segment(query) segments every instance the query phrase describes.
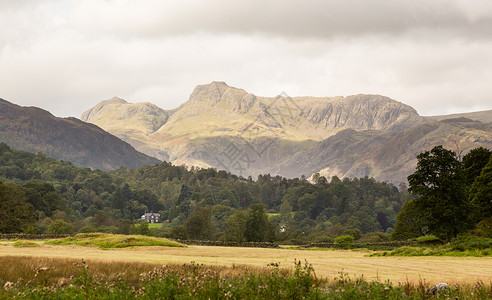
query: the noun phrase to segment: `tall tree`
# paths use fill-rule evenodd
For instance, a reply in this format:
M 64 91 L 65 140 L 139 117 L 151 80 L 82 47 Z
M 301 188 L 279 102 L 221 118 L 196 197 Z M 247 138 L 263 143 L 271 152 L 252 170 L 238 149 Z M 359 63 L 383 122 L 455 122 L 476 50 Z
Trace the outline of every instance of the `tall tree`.
M 416 199 L 412 199 L 414 200 L 407 201 L 397 216 L 397 221 L 394 230 L 392 234 L 392 239 L 399 240 L 405 240 L 418 237 L 427 234 L 428 230 L 427 218 L 424 215 L 419 206 L 419 201 Z
M 267 231 L 269 229 L 268 218 L 266 214 L 265 206 L 262 204 L 252 204 L 248 210 L 246 222 L 245 237 L 247 241 L 254 242 L 260 242 L 265 240 Z
M 489 160 L 492 155 L 492 151 L 482 147 L 472 149 L 469 153 L 464 156 L 462 162 L 467 184 L 470 188 L 476 178 L 480 175 L 482 170 L 489 161 Z
M 24 231 L 29 226 L 35 223 L 34 208 L 27 200 L 22 190 L 12 185 L 0 182 L 0 233 L 15 233 Z
M 226 222 L 227 224 L 227 228 L 225 232 L 225 237 L 226 241 L 245 242 L 246 216 L 242 208 L 238 208 L 233 215 L 228 218 Z
M 472 204 L 474 205 L 478 212 L 478 221 L 488 218 L 492 217 L 492 156 L 486 165 L 482 170 L 479 176 L 475 179 L 473 184 L 470 190 L 469 197 Z
M 214 228 L 211 218 L 211 211 L 210 207 L 198 207 L 194 212 L 189 215 L 185 223 L 185 227 L 189 238 L 196 240 L 211 240 L 213 236 Z
M 415 201 L 421 212 L 426 219 L 429 225 L 430 232 L 447 240 L 449 240 L 465 230 L 469 224 L 468 218 L 470 209 L 465 192 L 465 178 L 460 161 L 457 158 L 455 153 L 440 146 L 437 146 L 429 151 L 422 153 L 417 156 L 418 161 L 415 173 L 408 177 L 410 187 L 409 191 L 419 196 Z

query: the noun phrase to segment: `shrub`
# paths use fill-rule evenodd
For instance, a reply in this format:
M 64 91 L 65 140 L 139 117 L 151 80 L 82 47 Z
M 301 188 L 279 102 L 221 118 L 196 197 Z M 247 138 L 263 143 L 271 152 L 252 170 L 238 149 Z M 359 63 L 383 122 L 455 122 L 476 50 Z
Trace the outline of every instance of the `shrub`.
M 491 248 L 492 250 L 492 238 L 486 238 L 471 236 L 463 236 L 453 241 L 450 245 L 452 250 L 464 251 L 469 250 L 479 250 Z
M 477 225 L 476 228 L 473 232 L 474 234 L 478 236 L 492 238 L 492 217 L 480 221 Z
M 145 222 L 142 223 L 138 225 L 138 230 L 140 235 L 145 235 L 149 236 L 151 233 L 149 229 L 149 223 Z
M 66 222 L 60 219 L 57 219 L 49 225 L 48 229 L 48 233 L 53 234 L 68 234 L 72 233 L 72 224 Z
M 97 229 L 91 225 L 87 225 L 85 226 L 81 228 L 80 228 L 79 232 L 82 233 L 88 233 L 97 232 Z
M 356 228 L 354 229 L 349 229 L 344 231 L 343 235 L 349 235 L 353 237 L 354 237 L 355 240 L 359 240 L 362 236 L 362 233 L 360 229 Z
M 361 237 L 358 241 L 360 243 L 380 243 L 382 242 L 389 241 L 390 237 L 389 235 L 381 232 L 375 232 L 373 233 L 368 233 Z
M 427 244 L 434 244 L 441 243 L 441 240 L 437 237 L 433 235 L 424 235 L 426 236 L 422 236 L 415 239 L 418 243 Z
M 335 238 L 335 243 L 338 244 L 352 244 L 354 240 L 354 237 L 350 235 L 343 235 Z

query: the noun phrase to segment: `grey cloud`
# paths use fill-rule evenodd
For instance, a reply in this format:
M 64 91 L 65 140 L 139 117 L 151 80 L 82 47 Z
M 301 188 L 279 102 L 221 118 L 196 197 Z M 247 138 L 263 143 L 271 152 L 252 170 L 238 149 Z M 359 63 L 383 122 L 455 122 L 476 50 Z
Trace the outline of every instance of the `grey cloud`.
M 490 38 L 490 28 L 492 28 L 492 1 L 437 0 L 433 1 L 423 0 L 399 1 L 375 0 L 371 1 L 359 0 L 330 1 L 322 0 L 291 1 L 279 0 L 254 0 L 246 1 L 212 0 L 210 1 L 182 1 L 178 4 L 167 2 L 135 2 L 131 3 L 116 1 L 105 10 L 94 13 L 89 4 L 77 6 L 74 18 L 74 24 L 80 26 L 91 26 L 95 29 L 131 36 L 159 36 L 173 34 L 188 34 L 200 32 L 235 34 L 263 34 L 288 37 L 330 38 L 342 36 L 376 35 L 397 35 L 409 32 L 429 30 L 438 34 L 448 34 L 463 37 L 473 37 Z M 91 24 L 85 24 L 87 19 L 91 19 Z M 118 16 L 118 9 L 125 15 Z
M 364 93 L 382 94 L 413 106 L 422 114 L 448 113 L 490 108 L 492 56 L 491 25 L 492 1 L 440 0 L 307 1 L 253 0 L 249 1 L 213 0 L 208 1 L 188 0 L 177 1 L 73 0 L 0 1 L 0 97 L 20 104 L 40 106 L 62 116 L 76 116 L 101 100 L 117 95 L 132 102 L 149 101 L 167 109 L 174 108 L 186 100 L 195 85 L 219 80 L 262 96 L 274 96 L 283 91 L 291 95 L 331 96 Z

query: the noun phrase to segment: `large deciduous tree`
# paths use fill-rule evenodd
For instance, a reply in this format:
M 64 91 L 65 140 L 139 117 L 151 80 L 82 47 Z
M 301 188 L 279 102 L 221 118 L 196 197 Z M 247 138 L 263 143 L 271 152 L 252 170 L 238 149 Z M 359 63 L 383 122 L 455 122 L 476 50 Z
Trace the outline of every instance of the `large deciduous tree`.
M 185 223 L 185 227 L 189 238 L 196 240 L 212 240 L 214 231 L 214 226 L 211 219 L 211 211 L 210 207 L 198 207 L 194 212 L 189 215 Z
M 492 156 L 486 165 L 482 170 L 479 176 L 475 179 L 473 184 L 470 189 L 469 198 L 478 213 L 479 220 L 481 220 L 492 217 Z
M 246 222 L 245 237 L 247 241 L 252 242 L 258 242 L 265 241 L 267 232 L 269 228 L 269 224 L 268 217 L 266 214 L 265 206 L 262 204 L 252 204 L 248 210 Z
M 467 185 L 470 186 L 472 185 L 476 177 L 477 177 L 481 174 L 482 170 L 489 161 L 489 160 L 492 155 L 492 151 L 482 147 L 472 149 L 469 153 L 464 156 L 462 161 Z
M 429 226 L 430 232 L 447 240 L 466 230 L 469 224 L 469 215 L 470 207 L 466 195 L 466 179 L 461 164 L 454 152 L 446 149 L 441 146 L 438 146 L 417 156 L 418 161 L 415 173 L 409 176 L 408 179 L 410 186 L 409 191 L 420 196 L 415 201 L 419 212 Z
M 227 218 L 227 228 L 225 232 L 225 241 L 244 242 L 245 240 L 246 220 L 246 216 L 242 208 L 238 208 L 233 215 Z

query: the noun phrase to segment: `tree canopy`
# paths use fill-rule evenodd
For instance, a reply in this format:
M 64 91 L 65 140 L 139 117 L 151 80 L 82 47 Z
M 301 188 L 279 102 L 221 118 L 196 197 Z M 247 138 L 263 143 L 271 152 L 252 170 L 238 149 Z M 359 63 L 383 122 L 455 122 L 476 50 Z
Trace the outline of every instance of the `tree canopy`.
M 444 239 L 449 240 L 475 226 L 478 222 L 491 215 L 490 204 L 492 197 L 490 162 L 491 151 L 483 148 L 477 148 L 472 150 L 460 160 L 457 154 L 440 146 L 436 146 L 429 151 L 424 152 L 417 156 L 418 161 L 415 173 L 408 177 L 409 189 L 417 198 L 406 203 L 399 215 L 393 234 L 394 238 L 403 239 L 431 233 Z
M 34 208 L 27 200 L 22 190 L 12 185 L 0 182 L 0 233 L 12 233 L 23 232 L 28 226 L 33 225 L 35 221 Z

